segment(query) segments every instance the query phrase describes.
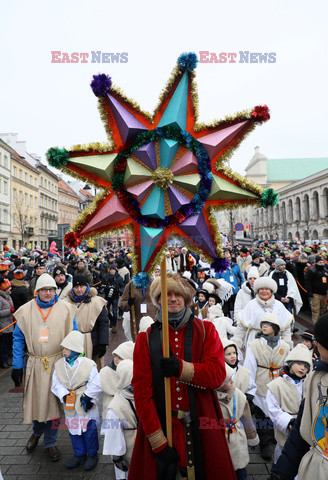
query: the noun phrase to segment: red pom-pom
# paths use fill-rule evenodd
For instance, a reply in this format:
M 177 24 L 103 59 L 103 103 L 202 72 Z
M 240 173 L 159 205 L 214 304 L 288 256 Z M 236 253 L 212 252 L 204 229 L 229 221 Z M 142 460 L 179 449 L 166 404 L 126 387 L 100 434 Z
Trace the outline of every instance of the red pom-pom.
M 64 244 L 70 248 L 75 248 L 81 244 L 81 240 L 77 233 L 72 232 L 68 232 L 64 237 Z
M 257 122 L 262 123 L 270 119 L 270 116 L 269 109 L 266 104 L 262 106 L 256 106 L 254 109 L 251 113 L 252 116 Z

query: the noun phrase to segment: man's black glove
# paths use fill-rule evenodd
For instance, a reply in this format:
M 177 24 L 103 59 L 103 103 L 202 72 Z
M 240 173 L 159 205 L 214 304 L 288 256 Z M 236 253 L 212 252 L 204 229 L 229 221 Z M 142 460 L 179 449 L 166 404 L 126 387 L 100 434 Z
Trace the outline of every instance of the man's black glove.
M 106 352 L 106 345 L 104 344 L 100 344 L 97 346 L 97 350 L 98 358 L 100 358 L 104 356 Z
M 167 446 L 162 450 L 156 454 L 156 460 L 157 480 L 175 480 L 177 471 L 177 462 L 179 461 L 179 457 L 175 448 Z
M 123 456 L 119 456 L 113 455 L 113 462 L 117 468 L 123 471 L 123 472 L 127 472 L 129 467 L 129 463 L 127 461 Z
M 128 301 L 129 306 L 131 306 L 135 304 L 135 298 L 131 297 L 130 298 L 129 296 Z
M 296 420 L 296 418 L 292 418 L 288 424 L 287 429 L 288 430 L 292 430 L 294 424 Z
M 173 355 L 168 358 L 161 357 L 160 362 L 160 366 L 162 373 L 165 377 L 178 377 L 179 375 L 179 371 L 180 367 L 179 360 Z
M 22 382 L 23 374 L 23 368 L 18 368 L 20 369 L 13 369 L 11 375 L 11 377 L 16 387 L 20 386 L 21 382 Z
M 94 404 L 92 401 L 92 399 L 88 396 L 84 394 L 81 397 L 80 401 L 83 408 L 85 412 L 86 412 L 92 408 Z
M 247 400 L 250 405 L 251 405 L 252 401 L 253 402 L 254 397 L 255 396 L 247 393 L 245 394 L 247 399 Z
M 63 403 L 67 404 L 66 403 L 66 401 L 68 394 L 67 394 L 63 396 Z

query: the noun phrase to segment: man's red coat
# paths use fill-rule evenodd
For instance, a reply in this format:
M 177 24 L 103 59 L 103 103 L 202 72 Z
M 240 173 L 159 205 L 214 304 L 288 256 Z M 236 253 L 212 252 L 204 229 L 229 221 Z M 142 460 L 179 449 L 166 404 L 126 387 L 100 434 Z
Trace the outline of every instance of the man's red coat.
M 191 384 L 195 386 L 196 402 L 205 468 L 205 480 L 216 479 L 232 480 L 236 478 L 227 444 L 221 410 L 216 395 L 213 391 L 223 383 L 226 374 L 225 369 L 224 350 L 218 334 L 213 324 L 207 321 L 202 322 L 194 317 L 193 322 L 192 358 L 194 366 L 194 374 Z M 162 428 L 157 414 L 154 394 L 151 361 L 148 344 L 150 328 L 146 333 L 142 332 L 137 337 L 134 352 L 134 367 L 132 384 L 134 388 L 135 405 L 139 419 L 139 423 L 135 445 L 129 469 L 128 480 L 156 480 L 156 466 L 155 455 L 146 437 Z M 171 377 L 172 410 L 190 410 L 189 405 L 187 385 L 175 377 Z M 180 458 L 179 466 L 186 467 L 185 437 L 183 424 L 177 418 L 173 418 L 173 445 L 176 449 Z M 184 345 L 186 324 L 181 329 L 175 330 L 169 325 L 169 338 L 170 346 L 175 356 L 180 359 L 184 359 Z M 180 362 L 180 376 L 182 368 L 182 362 Z M 201 359 L 196 364 L 194 359 Z

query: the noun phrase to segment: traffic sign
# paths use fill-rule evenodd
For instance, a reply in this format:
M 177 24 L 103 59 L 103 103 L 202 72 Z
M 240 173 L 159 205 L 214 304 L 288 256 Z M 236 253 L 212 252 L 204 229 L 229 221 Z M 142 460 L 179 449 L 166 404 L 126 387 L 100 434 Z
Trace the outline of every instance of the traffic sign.
M 244 225 L 241 223 L 237 223 L 235 226 L 235 230 L 238 231 L 243 231 L 244 229 Z

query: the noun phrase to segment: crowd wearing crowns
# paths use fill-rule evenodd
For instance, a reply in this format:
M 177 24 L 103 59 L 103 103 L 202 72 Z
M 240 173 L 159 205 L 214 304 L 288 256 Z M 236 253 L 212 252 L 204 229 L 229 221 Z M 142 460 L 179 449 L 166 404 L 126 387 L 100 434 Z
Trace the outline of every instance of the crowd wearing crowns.
M 144 392 L 155 384 L 154 372 L 146 373 L 148 366 L 137 364 L 147 353 L 150 362 L 157 362 L 151 346 L 156 340 L 156 326 L 162 322 L 160 265 L 155 270 L 149 286 L 140 289 L 132 279 L 130 250 L 105 247 L 97 252 L 82 247 L 66 250 L 61 257 L 58 252 L 5 250 L 1 255 L 0 272 L 0 367 L 6 369 L 13 365 L 12 378 L 18 387 L 24 377 L 24 422 L 33 424 L 33 433 L 26 447 L 32 453 L 43 434 L 47 453 L 53 462 L 60 459 L 53 419 L 60 419 L 63 410 L 75 454 L 66 463 L 67 468 L 93 469 L 97 466 L 99 445 L 97 427 L 102 416 L 101 432 L 104 436 L 103 454 L 113 456 L 116 478 L 137 478 L 138 468 L 149 479 L 140 459 L 142 442 L 148 440 L 150 471 L 161 470 L 170 478 L 170 465 L 175 465 L 183 478 L 189 478 L 185 463 L 176 459 L 184 455 L 198 473 L 198 455 L 186 451 L 187 446 L 177 442 L 170 451 L 160 421 L 154 426 L 146 409 L 151 408 L 144 397 Z M 274 464 L 280 465 L 302 401 L 304 381 L 317 368 L 324 373 L 327 363 L 316 343 L 328 349 L 328 321 L 327 312 L 328 266 L 327 247 L 321 244 L 308 246 L 295 243 L 275 245 L 264 242 L 251 248 L 227 246 L 225 254 L 229 266 L 218 274 L 204 258 L 186 247 L 168 247 L 166 257 L 170 336 L 173 354 L 169 363 L 158 363 L 158 374 L 177 378 L 173 391 L 173 416 L 188 409 L 189 388 L 214 391 L 223 415 L 215 420 L 223 423 L 224 439 L 217 437 L 218 445 L 226 445 L 233 462 L 225 465 L 228 479 L 232 468 L 239 479 L 245 479 L 250 449 L 259 444 L 263 459 L 270 462 L 272 455 L 271 443 L 275 443 Z M 217 365 L 217 379 L 210 384 L 206 382 L 186 351 L 180 332 L 188 327 L 192 318 L 195 325 L 193 335 L 212 339 L 215 355 L 220 355 L 223 363 Z M 112 354 L 110 362 L 104 360 L 111 333 L 115 334 L 121 320 L 126 340 Z M 311 317 L 314 327 L 298 335 L 294 325 L 295 316 L 300 312 Z M 315 437 L 318 452 L 326 444 Z M 103 396 L 103 410 L 100 416 L 97 405 Z M 205 466 L 204 478 L 210 478 L 210 469 Z M 119 425 L 120 434 L 113 430 L 112 425 Z M 213 368 L 204 358 L 204 368 Z

